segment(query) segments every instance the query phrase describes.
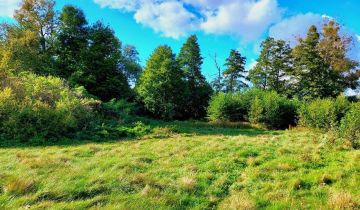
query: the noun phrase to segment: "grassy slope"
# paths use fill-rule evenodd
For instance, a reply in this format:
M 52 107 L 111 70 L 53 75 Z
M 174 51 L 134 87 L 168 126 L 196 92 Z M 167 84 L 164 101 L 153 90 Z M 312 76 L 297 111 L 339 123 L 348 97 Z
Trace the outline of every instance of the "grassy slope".
M 156 137 L 125 141 L 97 143 L 86 143 L 69 145 L 26 148 L 0 148 L 0 209 L 13 209 L 22 207 L 64 209 L 104 208 L 109 209 L 209 209 L 215 208 L 226 209 L 245 209 L 264 208 L 275 209 L 290 208 L 305 209 L 309 208 L 326 209 L 339 207 L 360 208 L 360 152 L 344 147 L 330 148 L 322 143 L 324 136 L 311 132 L 298 130 L 273 132 L 254 129 L 225 128 L 199 123 L 175 123 L 170 127 L 178 132 L 168 136 L 169 129 L 158 129 Z

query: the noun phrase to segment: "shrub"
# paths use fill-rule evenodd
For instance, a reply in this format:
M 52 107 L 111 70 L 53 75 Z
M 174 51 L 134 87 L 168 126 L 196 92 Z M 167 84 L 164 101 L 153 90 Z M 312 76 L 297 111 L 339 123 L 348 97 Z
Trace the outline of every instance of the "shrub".
M 290 100 L 285 97 L 280 95 L 275 92 L 264 92 L 259 96 L 261 97 L 257 96 L 252 102 L 249 113 L 249 118 L 250 122 L 255 123 L 260 123 L 270 128 L 277 129 L 282 129 L 286 128 L 290 125 L 294 125 L 296 122 L 296 107 L 292 100 Z
M 334 103 L 336 115 L 336 121 L 338 122 L 342 121 L 341 120 L 346 114 L 350 108 L 351 107 L 351 103 L 348 98 L 343 95 L 341 95 L 336 98 Z
M 260 123 L 270 128 L 281 129 L 286 128 L 290 125 L 294 125 L 296 122 L 296 110 L 297 104 L 294 100 L 290 100 L 283 96 L 281 96 L 275 92 L 269 92 L 256 89 L 252 89 L 242 93 L 230 94 L 221 93 L 216 95 L 211 99 L 208 111 L 209 119 L 213 121 L 218 120 L 241 121 L 248 120 L 253 123 Z
M 302 104 L 298 111 L 299 112 L 300 122 L 301 125 L 307 127 L 312 128 L 316 128 L 324 130 L 328 130 L 335 127 L 337 123 L 337 116 L 335 103 L 333 99 L 315 99 L 315 100 L 307 102 Z
M 360 146 L 360 102 L 356 103 L 354 103 L 344 117 L 341 122 L 339 130 L 339 134 L 340 136 L 349 140 L 354 148 L 359 148 Z
M 119 118 L 125 121 L 129 121 L 135 116 L 138 111 L 138 107 L 136 103 L 132 102 L 128 102 L 127 100 L 123 99 L 117 100 L 113 99 L 108 102 L 103 104 L 102 109 L 102 114 L 103 112 L 105 118 L 110 118 L 119 119 Z
M 8 77 L 2 81 L 0 88 L 0 139 L 5 140 L 20 140 L 24 142 L 36 142 L 48 140 L 54 140 L 74 134 L 78 131 L 87 128 L 94 113 L 93 108 L 100 102 L 83 97 L 83 93 L 81 89 L 71 90 L 62 79 L 50 77 L 37 76 L 33 74 L 29 74 L 18 77 Z
M 247 115 L 247 110 L 245 106 L 245 105 L 241 99 L 241 94 L 239 93 L 234 94 L 224 93 L 220 93 L 215 95 L 211 98 L 209 107 L 208 108 L 208 115 L 210 120 L 214 121 L 218 120 L 239 121 L 244 120 L 246 115 Z

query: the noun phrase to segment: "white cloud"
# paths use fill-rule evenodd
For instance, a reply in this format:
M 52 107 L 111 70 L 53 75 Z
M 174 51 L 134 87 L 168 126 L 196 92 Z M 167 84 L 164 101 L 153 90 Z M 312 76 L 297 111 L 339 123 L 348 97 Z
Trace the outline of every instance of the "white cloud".
M 360 42 L 360 35 L 356 35 L 357 40 Z
M 320 27 L 325 19 L 329 19 L 330 17 L 329 16 L 311 13 L 307 13 L 305 14 L 301 14 L 284 19 L 278 23 L 272 26 L 269 30 L 269 36 L 278 39 L 289 41 L 291 45 L 297 44 L 296 43 L 296 38 L 300 36 L 301 37 L 305 36 L 309 27 L 312 25 L 316 25 L 316 26 Z
M 169 37 L 178 38 L 186 35 L 188 31 L 191 31 L 195 29 L 197 24 L 197 20 L 195 15 L 185 9 L 181 3 L 177 1 L 171 1 L 167 2 L 163 2 L 158 4 L 151 2 L 143 4 L 135 13 L 134 17 L 137 22 L 150 27 L 157 32 L 162 32 L 164 36 Z
M 228 34 L 226 33 L 234 34 L 246 40 L 254 40 L 264 33 L 268 28 L 272 24 L 281 19 L 281 9 L 279 8 L 276 0 L 271 0 L 249 1 L 241 0 L 243 1 L 235 1 L 225 4 L 221 5 L 216 13 L 208 15 L 205 21 L 201 24 L 201 28 L 207 33 L 220 34 Z
M 216 34 L 233 34 L 245 40 L 254 40 L 267 30 L 270 25 L 280 20 L 281 16 L 282 10 L 278 5 L 277 0 L 134 0 L 130 1 L 124 0 L 93 0 L 102 7 L 107 7 L 127 12 L 133 12 L 136 21 L 157 31 L 168 37 L 176 38 L 186 35 L 190 32 L 195 31 L 202 30 L 207 33 Z
M 98 0 L 94 0 L 95 3 L 99 4 L 102 8 L 107 7 L 115 9 L 119 9 L 129 11 L 134 11 L 138 7 L 140 2 L 135 0 Z
M 0 0 L 0 16 L 5 17 L 12 17 L 13 15 L 14 10 L 17 9 L 19 4 L 20 0 Z

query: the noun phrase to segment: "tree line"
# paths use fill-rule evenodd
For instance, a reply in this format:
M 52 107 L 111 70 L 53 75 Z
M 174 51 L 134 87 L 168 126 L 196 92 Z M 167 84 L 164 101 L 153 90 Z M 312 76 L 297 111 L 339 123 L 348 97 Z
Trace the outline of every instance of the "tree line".
M 342 93 L 348 88 L 356 89 L 359 85 L 360 70 L 358 62 L 351 59 L 347 56 L 353 39 L 349 36 L 340 34 L 341 27 L 336 21 L 332 20 L 325 23 L 320 31 L 314 26 L 310 27 L 306 36 L 298 39 L 297 45 L 293 48 L 285 41 L 269 37 L 261 44 L 261 52 L 255 67 L 248 72 L 245 67 L 246 59 L 238 50 L 231 50 L 225 62 L 225 68 L 223 72 L 219 67 L 219 76 L 209 84 L 202 72 L 203 59 L 197 37 L 193 35 L 188 38 L 177 55 L 166 45 L 160 46 L 154 50 L 143 69 L 140 64 L 138 52 L 134 46 L 128 45 L 123 46 L 110 27 L 99 21 L 91 25 L 87 22 L 84 12 L 79 8 L 69 5 L 65 6 L 59 14 L 54 10 L 55 0 L 23 0 L 20 7 L 14 14 L 15 24 L 2 24 L 0 29 L 0 69 L 2 75 L 19 75 L 25 72 L 31 72 L 40 75 L 50 75 L 62 78 L 72 87 L 84 87 L 89 95 L 97 98 L 105 102 L 115 99 L 124 99 L 136 102 L 144 107 L 145 112 L 154 117 L 168 120 L 175 119 L 200 119 L 206 116 L 210 98 L 214 93 L 225 92 L 232 93 L 249 89 L 249 85 L 258 89 L 274 91 L 289 98 L 311 99 L 318 98 L 335 97 Z

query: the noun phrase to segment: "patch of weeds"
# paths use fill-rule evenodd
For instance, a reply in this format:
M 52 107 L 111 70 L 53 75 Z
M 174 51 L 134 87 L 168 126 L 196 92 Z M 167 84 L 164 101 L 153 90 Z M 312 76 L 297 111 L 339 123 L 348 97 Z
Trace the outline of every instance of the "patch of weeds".
M 34 181 L 33 180 L 20 178 L 16 177 L 18 178 L 12 178 L 8 180 L 4 187 L 4 192 L 10 195 L 20 196 L 31 192 L 35 192 L 36 190 L 36 186 Z

